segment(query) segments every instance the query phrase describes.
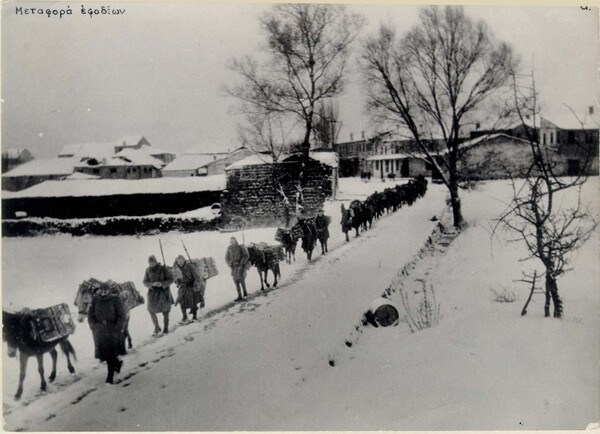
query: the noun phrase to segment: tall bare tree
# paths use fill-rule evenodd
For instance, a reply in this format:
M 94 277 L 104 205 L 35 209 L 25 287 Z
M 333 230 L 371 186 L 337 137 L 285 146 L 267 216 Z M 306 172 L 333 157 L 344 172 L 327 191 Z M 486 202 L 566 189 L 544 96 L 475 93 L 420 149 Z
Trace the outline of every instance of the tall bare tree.
M 534 75 L 521 75 L 511 72 L 515 110 L 523 127 L 524 134 L 529 145 L 531 161 L 523 179 L 516 179 L 507 169 L 512 181 L 512 199 L 506 211 L 500 216 L 494 230 L 495 234 L 501 226 L 517 236 L 512 241 L 523 242 L 529 253 L 529 257 L 524 259 L 536 258 L 542 263 L 544 270 L 546 302 L 544 308 L 546 317 L 550 316 L 550 303 L 554 308 L 554 317 L 562 318 L 563 305 L 557 283 L 560 276 L 567 272 L 571 255 L 582 247 L 596 229 L 597 223 L 582 195 L 582 187 L 588 179 L 597 144 L 585 143 L 577 144 L 582 163 L 579 174 L 572 177 L 560 176 L 563 172 L 556 145 L 539 141 L 538 106 Z
M 266 38 L 266 52 L 269 60 L 262 64 L 249 57 L 234 60 L 232 69 L 241 75 L 241 82 L 229 89 L 229 93 L 240 100 L 244 109 L 250 112 L 290 116 L 300 124 L 304 132 L 301 146 L 304 166 L 308 160 L 311 136 L 313 132 L 316 111 L 318 104 L 341 93 L 344 85 L 343 79 L 351 44 L 365 21 L 359 15 L 348 13 L 344 6 L 327 4 L 281 4 L 275 6 L 261 17 L 261 25 Z
M 320 147 L 327 148 L 331 148 L 336 141 L 341 127 L 341 122 L 339 118 L 339 109 L 329 100 L 319 105 L 317 111 L 313 129 L 315 141 Z
M 484 21 L 475 22 L 466 16 L 462 7 L 447 6 L 443 8 L 432 6 L 421 10 L 419 23 L 402 38 L 397 40 L 395 30 L 387 25 L 381 25 L 379 34 L 366 40 L 362 54 L 368 91 L 368 106 L 380 122 L 399 126 L 413 138 L 416 146 L 441 175 L 443 181 L 449 190 L 455 227 L 461 226 L 463 222 L 459 192 L 459 179 L 457 171 L 461 128 L 475 113 L 483 110 L 493 94 L 506 86 L 509 81 L 508 67 L 514 60 L 511 48 L 506 44 L 497 42 Z M 443 143 L 442 149 L 431 144 L 439 142 L 439 138 Z

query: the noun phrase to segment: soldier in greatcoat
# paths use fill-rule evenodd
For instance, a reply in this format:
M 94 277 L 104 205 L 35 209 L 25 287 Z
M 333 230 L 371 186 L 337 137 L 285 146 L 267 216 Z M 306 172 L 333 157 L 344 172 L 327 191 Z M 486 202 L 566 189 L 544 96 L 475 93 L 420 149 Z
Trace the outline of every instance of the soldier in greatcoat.
M 115 296 L 108 285 L 103 283 L 96 293 L 88 312 L 88 321 L 93 334 L 96 347 L 96 358 L 107 362 L 108 372 L 106 382 L 112 384 L 113 380 L 114 372 L 120 372 L 122 363 L 118 358 L 123 343 L 122 339 L 126 318 L 126 311 L 124 303 L 118 295 Z
M 230 241 L 230 245 L 227 250 L 225 259 L 227 264 L 232 270 L 231 274 L 238 294 L 236 301 L 242 301 L 247 295 L 245 280 L 249 255 L 247 248 L 244 245 L 240 245 L 235 237 L 231 237 Z
M 178 293 L 175 305 L 179 304 L 182 312 L 182 319 L 180 323 L 185 325 L 189 323 L 187 312 L 188 308 L 192 316 L 192 320 L 197 320 L 198 303 L 203 303 L 202 295 L 204 291 L 206 283 L 204 278 L 200 274 L 195 265 L 188 261 L 180 254 L 176 259 L 175 267 L 179 270 L 180 276 L 175 279 L 178 289 Z
M 170 285 L 173 281 L 172 275 L 167 267 L 159 263 L 153 254 L 148 260 L 149 266 L 145 272 L 143 283 L 148 289 L 148 309 L 152 321 L 154 325 L 154 331 L 153 336 L 157 336 L 162 335 L 157 316 L 158 313 L 162 313 L 164 326 L 162 333 L 167 334 L 169 323 L 169 313 L 174 300 L 171 292 Z

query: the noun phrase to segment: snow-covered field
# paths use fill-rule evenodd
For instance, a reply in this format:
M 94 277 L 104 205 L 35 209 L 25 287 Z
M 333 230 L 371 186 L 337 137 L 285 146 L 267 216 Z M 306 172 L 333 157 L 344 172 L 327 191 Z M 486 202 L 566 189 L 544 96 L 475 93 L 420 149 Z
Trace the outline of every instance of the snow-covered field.
M 558 282 L 565 308 L 563 321 L 543 317 L 543 301 L 537 295 L 524 318 L 519 315 L 529 291 L 525 284 L 512 282 L 521 277 L 519 258 L 525 256 L 521 246 L 490 241 L 489 221 L 499 214 L 509 191 L 505 182 L 495 181 L 463 195 L 464 214 L 471 226 L 451 244 L 446 254 L 436 258 L 428 278 L 440 303 L 442 318 L 438 327 L 411 334 L 405 323 L 396 327 L 355 329 L 366 310 L 422 246 L 435 224 L 429 218 L 442 215 L 446 193 L 443 186 L 429 184 L 428 194 L 413 205 L 377 222 L 372 230 L 346 244 L 339 229 L 339 200 L 327 203 L 327 214 L 332 216 L 330 253 L 308 263 L 299 246 L 295 264 L 282 264 L 283 279 L 279 289 L 261 295 L 255 270 L 249 272 L 248 287 L 254 295 L 246 303 L 231 304 L 236 295 L 223 258 L 230 235 L 247 242 L 273 241 L 274 228 L 248 230 L 231 234 L 212 232 L 141 237 L 81 237 L 60 236 L 3 240 L 3 305 L 46 306 L 62 302 L 72 304 L 78 284 L 89 277 L 119 281 L 132 280 L 145 295 L 141 282 L 149 254 L 160 256 L 158 238 L 162 240 L 168 264 L 182 251 L 182 239 L 193 257 L 214 256 L 221 274 L 208 282 L 206 317 L 157 340 L 149 337 L 153 327 L 144 306 L 132 310 L 130 328 L 135 348 L 127 357 L 117 385 L 104 384 L 105 368 L 94 360 L 91 334 L 86 324 L 79 324 L 71 339 L 79 357 L 74 377 L 67 372 L 63 357 L 59 354 L 58 377 L 42 395 L 34 360 L 30 364 L 22 401 L 14 402 L 18 364 L 3 351 L 3 406 L 6 429 L 47 430 L 316 430 L 582 429 L 600 419 L 600 374 L 598 238 L 595 234 L 574 259 L 574 270 Z M 365 184 L 356 179 L 343 179 L 338 199 L 348 202 L 391 184 L 375 181 Z M 508 288 L 518 295 L 515 303 L 498 304 L 489 289 Z M 593 178 L 585 189 L 597 216 L 597 178 Z M 173 323 L 180 319 L 180 311 L 172 310 Z M 351 349 L 343 344 L 348 340 L 355 342 Z

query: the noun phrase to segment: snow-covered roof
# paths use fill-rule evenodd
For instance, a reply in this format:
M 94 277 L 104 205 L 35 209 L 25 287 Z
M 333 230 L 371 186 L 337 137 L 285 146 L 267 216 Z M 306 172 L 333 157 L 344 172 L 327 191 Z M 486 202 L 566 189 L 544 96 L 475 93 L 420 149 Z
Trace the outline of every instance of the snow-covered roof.
M 2 149 L 2 156 L 12 159 L 17 159 L 25 150 L 26 149 L 18 148 L 5 148 L 7 149 Z
M 271 154 L 255 154 L 238 161 L 226 167 L 226 170 L 249 166 L 267 164 L 273 164 L 273 159 Z M 333 168 L 338 167 L 338 155 L 334 152 L 310 152 L 309 157 L 314 160 L 318 161 Z M 290 158 L 294 157 L 296 155 L 282 154 L 278 159 L 279 162 L 283 162 Z
M 466 149 L 482 143 L 494 140 L 500 138 L 508 139 L 508 140 L 521 142 L 525 144 L 529 143 L 526 140 L 519 138 L 503 133 L 492 133 L 494 134 L 484 135 L 463 142 L 459 145 L 459 149 Z M 445 149 L 442 153 L 446 151 Z
M 163 172 L 174 171 L 184 171 L 195 170 L 205 166 L 214 161 L 216 161 L 215 156 L 211 155 L 193 154 L 185 154 L 179 156 L 165 167 L 163 168 Z
M 309 156 L 314 159 L 324 164 L 333 168 L 337 168 L 339 165 L 339 158 L 337 153 L 333 152 L 327 152 L 310 152 Z
M 125 148 L 116 154 L 111 160 L 107 161 L 107 166 L 118 165 L 147 165 L 157 167 L 155 168 L 160 169 L 165 165 L 162 161 L 152 156 L 150 152 L 151 148 L 148 146 L 143 146 L 138 149 L 129 148 Z
M 104 158 L 108 159 L 114 155 L 116 144 L 113 142 L 104 142 L 100 143 L 73 144 L 64 146 L 59 153 L 59 157 L 67 157 L 72 156 L 78 158 L 79 160 L 89 158 L 94 158 L 100 160 Z
M 200 177 L 172 177 L 135 180 L 113 179 L 46 181 L 21 191 L 15 192 L 3 192 L 3 197 L 8 198 L 53 197 L 109 196 L 114 195 L 149 194 L 162 194 L 207 191 L 220 191 L 225 189 L 226 183 L 225 174 Z
M 152 156 L 158 155 L 162 155 L 167 154 L 174 155 L 178 154 L 176 152 L 164 149 L 152 147 L 148 147 L 148 154 Z M 144 145 L 141 147 L 144 148 L 148 146 Z
M 2 175 L 4 177 L 30 176 L 61 175 L 68 175 L 74 172 L 74 166 L 80 161 L 76 158 L 54 158 L 50 159 L 35 159 L 16 167 Z

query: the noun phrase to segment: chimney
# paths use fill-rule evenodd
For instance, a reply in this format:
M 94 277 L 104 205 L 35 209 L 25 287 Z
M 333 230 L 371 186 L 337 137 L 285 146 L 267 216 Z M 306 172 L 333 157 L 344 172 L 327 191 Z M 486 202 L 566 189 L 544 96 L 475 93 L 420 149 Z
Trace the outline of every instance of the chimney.
M 477 122 L 475 127 L 477 131 L 478 130 L 479 130 L 481 125 L 479 124 L 481 123 Z
M 353 133 L 350 133 L 350 141 L 353 141 Z
M 365 131 L 363 131 L 365 130 L 361 131 L 361 138 L 364 139 L 365 139 Z
M 594 113 L 594 106 L 592 106 L 590 105 L 588 109 L 589 111 L 589 115 L 593 115 Z

